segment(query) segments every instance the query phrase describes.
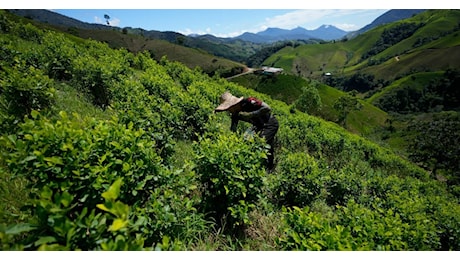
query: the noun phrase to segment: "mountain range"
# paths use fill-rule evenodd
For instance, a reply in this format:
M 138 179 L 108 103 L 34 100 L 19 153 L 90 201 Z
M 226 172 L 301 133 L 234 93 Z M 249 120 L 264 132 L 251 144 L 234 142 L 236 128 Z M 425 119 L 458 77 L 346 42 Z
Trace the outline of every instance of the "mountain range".
M 314 30 L 308 30 L 304 28 L 300 27 L 295 28 L 290 30 L 277 28 L 269 28 L 261 32 L 255 33 L 251 33 L 247 32 L 234 38 L 239 39 L 246 41 L 249 41 L 257 43 L 270 43 L 279 41 L 290 40 L 308 40 L 312 39 L 327 40 L 331 40 L 340 39 L 348 33 L 334 26 L 330 25 L 323 25 L 318 28 Z

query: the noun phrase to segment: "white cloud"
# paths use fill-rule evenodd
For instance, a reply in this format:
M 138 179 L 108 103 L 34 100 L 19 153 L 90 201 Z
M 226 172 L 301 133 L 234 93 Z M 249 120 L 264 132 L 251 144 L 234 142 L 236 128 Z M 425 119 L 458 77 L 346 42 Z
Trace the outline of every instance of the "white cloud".
M 106 22 L 104 20 L 97 16 L 94 17 L 94 22 L 98 24 L 106 24 Z
M 187 28 L 184 30 L 179 30 L 178 33 L 185 35 L 195 34 L 200 35 L 211 34 L 212 31 L 211 28 L 207 28 L 203 31 L 204 30 L 198 30 L 198 31 L 190 29 L 191 28 Z
M 249 32 L 246 30 L 241 30 L 243 31 L 229 32 L 231 33 L 219 34 L 215 34 L 216 37 L 227 38 L 236 37 L 246 32 Z
M 347 31 L 353 31 L 358 30 L 362 28 L 361 26 L 358 26 L 354 24 L 350 24 L 345 23 L 341 24 L 331 24 L 334 26 L 342 30 Z
M 281 15 L 279 15 L 271 18 L 267 18 L 263 26 L 266 28 L 269 27 L 273 27 L 287 29 L 291 29 L 309 23 L 316 21 L 326 16 L 331 14 L 335 10 L 298 10 Z M 314 28 L 305 28 L 308 29 L 316 29 Z
M 299 26 L 309 30 L 316 29 L 324 24 L 333 25 L 343 30 L 348 31 L 356 30 L 372 22 L 372 20 L 378 16 L 374 12 L 382 12 L 379 10 L 372 10 L 360 9 L 356 10 L 348 9 L 341 10 L 333 9 L 325 9 L 321 10 L 313 9 L 307 10 L 298 10 L 266 19 L 263 24 L 259 25 L 260 29 L 264 30 L 269 27 L 272 27 L 286 29 L 292 29 Z M 368 20 L 370 16 L 371 20 Z
M 121 21 L 117 18 L 115 18 L 109 21 L 111 26 L 119 26 L 120 22 Z
M 178 33 L 180 33 L 184 35 L 196 34 L 199 35 L 211 34 L 217 37 L 226 38 L 235 37 L 240 35 L 247 31 L 246 30 L 234 32 L 226 33 L 213 33 L 211 28 L 207 27 L 204 31 L 202 30 L 193 30 L 189 28 L 187 28 L 184 30 L 179 30 Z
M 197 33 L 194 31 L 188 28 L 184 29 L 186 30 L 179 30 L 178 33 L 180 33 L 184 35 L 195 34 L 200 34 L 198 33 Z

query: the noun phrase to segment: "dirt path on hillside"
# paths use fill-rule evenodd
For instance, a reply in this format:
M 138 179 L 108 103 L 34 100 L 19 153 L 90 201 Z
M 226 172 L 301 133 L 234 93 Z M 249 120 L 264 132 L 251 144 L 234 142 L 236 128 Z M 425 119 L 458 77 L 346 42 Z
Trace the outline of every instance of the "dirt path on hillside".
M 256 70 L 252 68 L 247 68 L 245 72 L 239 74 L 226 78 L 228 80 L 241 76 L 252 73 Z

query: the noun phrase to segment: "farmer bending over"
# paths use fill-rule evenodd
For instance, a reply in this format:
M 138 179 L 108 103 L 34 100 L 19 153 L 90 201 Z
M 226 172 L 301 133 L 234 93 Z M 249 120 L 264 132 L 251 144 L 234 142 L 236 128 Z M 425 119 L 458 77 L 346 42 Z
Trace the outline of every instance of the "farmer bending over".
M 270 146 L 268 157 L 267 167 L 270 172 L 274 169 L 274 139 L 279 127 L 278 121 L 272 113 L 269 105 L 262 101 L 253 97 L 244 98 L 244 97 L 237 98 L 227 91 L 220 96 L 220 105 L 214 110 L 217 112 L 228 111 L 231 115 L 231 131 L 235 132 L 236 131 L 239 120 L 251 123 L 256 133 L 263 137 Z

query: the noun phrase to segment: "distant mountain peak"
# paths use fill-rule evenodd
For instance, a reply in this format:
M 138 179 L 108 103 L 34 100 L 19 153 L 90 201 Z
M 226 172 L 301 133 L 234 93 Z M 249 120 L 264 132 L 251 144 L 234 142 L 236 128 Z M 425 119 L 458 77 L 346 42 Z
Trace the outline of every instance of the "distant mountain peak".
M 253 41 L 257 38 L 257 42 L 271 42 L 289 40 L 307 40 L 314 39 L 327 40 L 331 40 L 340 39 L 348 33 L 332 25 L 323 25 L 318 28 L 314 30 L 308 30 L 299 26 L 291 30 L 287 29 L 283 29 L 270 27 L 265 30 L 261 32 L 255 33 L 258 37 L 254 39 L 254 33 L 250 38 L 245 34 L 235 37 L 236 38 L 248 41 Z

